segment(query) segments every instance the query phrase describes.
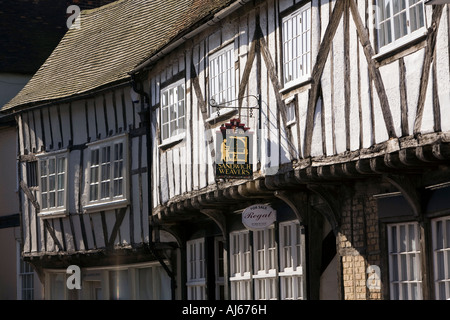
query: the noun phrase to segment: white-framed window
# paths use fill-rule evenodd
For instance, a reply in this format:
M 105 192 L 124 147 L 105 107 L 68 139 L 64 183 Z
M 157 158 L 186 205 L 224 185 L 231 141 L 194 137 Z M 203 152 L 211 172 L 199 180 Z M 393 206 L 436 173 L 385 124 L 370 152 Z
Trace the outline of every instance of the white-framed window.
M 286 104 L 286 124 L 287 126 L 291 126 L 296 123 L 296 116 L 295 111 L 296 105 L 295 101 L 293 101 Z
M 253 278 L 255 279 L 254 286 L 255 284 L 255 300 L 269 300 L 278 298 L 277 263 L 277 248 L 275 240 L 275 230 L 273 226 L 266 229 L 253 232 L 254 258 L 254 263 L 255 261 Z
M 234 44 L 230 44 L 209 56 L 209 93 L 210 103 L 213 99 L 217 105 L 219 103 L 221 109 L 226 104 L 227 107 L 231 107 L 235 106 L 235 81 L 234 58 Z M 211 105 L 210 114 L 211 118 L 217 116 L 217 107 Z M 220 112 L 224 113 L 232 111 L 232 108 L 227 108 Z
M 281 223 L 279 227 L 280 233 L 280 253 L 281 257 L 280 262 L 280 270 L 279 274 L 280 278 L 281 299 L 286 300 L 304 299 L 305 295 L 304 267 L 305 255 L 304 249 L 305 247 L 305 239 L 303 227 L 296 221 L 287 222 Z
M 131 291 L 130 290 L 130 284 L 129 277 L 127 268 L 120 270 L 113 270 L 109 271 L 109 278 L 110 300 L 129 300 Z
M 250 234 L 248 230 L 244 230 L 230 233 L 230 264 L 231 300 L 251 300 L 252 298 L 251 261 Z
M 108 139 L 99 142 L 95 142 L 88 145 L 88 200 L 88 204 L 84 206 L 85 211 L 95 210 L 100 206 L 112 209 L 127 205 L 127 169 L 128 165 L 127 146 L 127 135 L 121 135 L 121 136 Z
M 311 5 L 309 2 L 298 10 L 282 19 L 282 31 L 283 53 L 283 75 L 284 85 L 287 86 L 307 80 L 311 72 Z
M 275 238 L 276 230 L 274 226 L 258 231 L 241 230 L 230 233 L 230 268 L 231 300 L 260 300 L 281 299 L 285 300 L 294 299 L 306 299 L 305 266 L 305 240 L 304 229 L 297 220 L 279 223 L 279 230 L 278 245 Z M 280 288 L 281 296 L 278 294 Z
M 18 281 L 17 294 L 18 300 L 34 300 L 34 271 L 31 265 L 23 260 L 20 255 L 20 246 L 18 243 L 18 263 L 17 261 L 18 267 Z
M 392 300 L 418 300 L 422 299 L 422 288 L 421 269 L 419 239 L 420 237 L 418 223 L 413 222 L 409 223 L 401 223 L 388 225 L 388 239 L 389 261 L 390 294 Z
M 436 299 L 441 300 L 445 300 L 450 298 L 450 216 L 432 220 L 432 227 L 434 272 L 435 289 Z
M 79 300 L 79 290 L 72 290 L 68 289 L 67 284 L 67 280 L 69 276 L 64 268 L 64 271 L 58 270 L 51 270 L 46 272 L 45 281 L 45 300 Z
M 186 123 L 185 88 L 185 81 L 182 79 L 166 87 L 161 90 L 161 140 L 163 144 L 172 142 L 181 139 L 185 136 Z
M 192 240 L 187 242 L 187 282 L 188 300 L 206 300 L 206 271 L 205 248 L 205 244 L 204 237 L 200 239 Z
M 424 30 L 426 26 L 426 17 L 425 13 L 424 0 L 377 0 L 376 5 L 376 26 L 378 33 L 378 47 L 379 49 L 391 47 L 393 45 L 400 45 L 405 42 L 420 30 Z
M 143 263 L 105 267 L 93 267 L 81 269 L 81 289 L 76 290 L 67 288 L 67 281 L 68 275 L 65 270 L 55 270 L 49 269 L 45 270 L 46 299 L 53 300 L 84 299 L 82 300 L 170 300 L 172 296 L 170 279 L 163 267 L 157 262 Z
M 67 210 L 67 191 L 68 185 L 67 180 L 68 160 L 68 153 L 65 151 L 55 153 L 39 155 L 38 158 L 39 165 L 38 166 L 40 206 L 40 216 L 52 216 L 66 214 Z

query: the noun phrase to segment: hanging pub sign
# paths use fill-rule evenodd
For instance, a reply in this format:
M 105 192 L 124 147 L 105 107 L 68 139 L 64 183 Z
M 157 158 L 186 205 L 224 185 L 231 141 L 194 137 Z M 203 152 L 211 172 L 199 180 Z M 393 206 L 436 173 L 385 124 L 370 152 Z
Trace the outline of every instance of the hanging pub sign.
M 253 141 L 252 137 L 253 133 L 249 132 L 249 128 L 242 124 L 239 119 L 232 119 L 230 122 L 222 125 L 219 132 L 216 133 L 216 170 L 216 178 L 238 179 L 239 178 L 252 178 L 253 174 L 252 151 L 252 145 Z
M 248 229 L 256 231 L 257 230 L 265 229 L 271 225 L 276 221 L 276 211 L 271 207 L 267 205 L 261 204 L 255 204 L 245 209 L 242 214 L 242 222 L 244 226 Z

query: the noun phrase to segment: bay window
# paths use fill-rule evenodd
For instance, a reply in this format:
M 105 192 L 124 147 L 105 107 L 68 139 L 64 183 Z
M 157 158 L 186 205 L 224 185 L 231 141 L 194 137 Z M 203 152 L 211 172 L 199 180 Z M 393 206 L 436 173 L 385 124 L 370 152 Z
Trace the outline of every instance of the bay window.
M 422 290 L 421 271 L 419 239 L 419 232 L 418 223 L 402 223 L 398 224 L 388 225 L 389 270 L 390 284 L 390 294 L 392 300 L 418 300 L 422 299 Z
M 255 268 L 253 277 L 255 280 L 255 299 L 260 300 L 276 299 L 278 295 L 277 283 L 276 279 L 277 273 L 277 265 L 275 236 L 274 227 L 263 230 L 253 232 L 254 240 L 254 254 Z
M 89 144 L 88 153 L 89 158 L 88 171 L 88 203 L 85 207 L 86 210 L 94 209 L 100 205 L 108 206 L 112 209 L 118 207 L 126 205 L 127 201 L 127 184 L 126 180 L 127 174 L 127 136 L 123 135 L 117 138 L 113 138 L 103 141 Z
M 67 155 L 66 151 L 61 153 L 51 154 L 46 154 L 38 157 L 39 165 L 39 180 L 40 202 L 40 216 L 52 216 L 65 214 L 67 210 Z
M 206 272 L 205 249 L 205 243 L 204 239 L 195 239 L 197 240 L 188 241 L 187 246 L 187 256 L 188 260 L 187 267 L 187 277 L 188 299 L 191 300 L 206 300 Z
M 250 239 L 250 234 L 248 230 L 243 231 L 230 233 L 230 257 L 231 271 L 230 275 L 231 289 L 231 300 L 248 300 L 252 298 L 251 271 L 251 262 Z
M 450 217 L 444 217 L 432 221 L 432 234 L 434 267 L 435 289 L 436 299 L 441 300 L 445 300 L 450 298 Z
M 305 238 L 303 228 L 298 222 L 289 222 L 280 224 L 280 247 L 281 263 L 279 275 L 281 279 L 280 283 L 281 289 L 281 299 L 287 299 L 291 300 L 300 299 L 304 299 L 304 288 L 305 284 L 304 277 L 304 262 L 305 258 L 304 254 L 304 244 Z
M 274 226 L 258 231 L 241 230 L 230 233 L 230 268 L 231 300 L 249 300 L 253 299 L 260 300 L 281 299 L 285 300 L 306 299 L 304 266 L 305 262 L 305 239 L 304 230 L 298 221 L 287 221 L 279 224 L 279 232 L 278 237 Z

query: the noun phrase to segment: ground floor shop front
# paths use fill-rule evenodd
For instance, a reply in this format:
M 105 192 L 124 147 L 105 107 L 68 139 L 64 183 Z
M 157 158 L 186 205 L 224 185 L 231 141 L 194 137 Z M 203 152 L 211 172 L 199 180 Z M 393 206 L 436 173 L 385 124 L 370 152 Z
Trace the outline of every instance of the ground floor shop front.
M 152 242 L 138 249 L 129 249 L 119 254 L 120 250 L 86 256 L 58 258 L 54 257 L 27 260 L 39 268 L 46 299 L 106 299 L 247 300 L 346 299 L 379 300 L 450 299 L 450 176 L 450 166 L 439 166 L 417 175 L 372 175 L 362 178 L 313 183 L 303 186 L 291 183 L 286 179 L 258 180 L 232 186 L 219 192 L 200 193 L 163 208 L 153 216 L 149 227 L 152 235 Z M 276 212 L 276 218 L 262 228 L 248 228 L 242 218 L 246 209 L 256 205 L 266 206 Z M 69 289 L 67 281 L 71 275 L 67 270 L 68 265 L 79 265 L 81 272 L 81 289 Z

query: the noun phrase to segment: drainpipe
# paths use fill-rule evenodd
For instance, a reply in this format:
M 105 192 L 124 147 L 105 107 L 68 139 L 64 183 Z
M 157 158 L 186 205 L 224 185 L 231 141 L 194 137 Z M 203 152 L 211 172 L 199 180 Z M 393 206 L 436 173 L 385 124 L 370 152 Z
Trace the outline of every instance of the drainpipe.
M 145 91 L 143 88 L 138 86 L 135 73 L 130 73 L 132 87 L 134 91 L 142 97 L 144 97 L 145 108 L 139 114 L 142 122 L 146 129 L 147 151 L 147 182 L 148 188 L 151 193 L 151 170 L 153 162 L 152 154 L 153 146 L 153 138 L 151 132 L 152 118 L 152 114 L 149 95 Z M 171 286 L 172 300 L 175 300 L 176 294 L 175 295 L 176 283 L 175 274 L 172 272 L 158 252 L 155 244 L 153 240 L 153 216 L 151 213 L 152 203 L 152 199 L 151 195 L 148 195 L 149 204 L 148 205 L 150 212 L 148 213 L 150 218 L 149 229 L 149 248 L 151 252 L 157 259 L 171 280 Z

